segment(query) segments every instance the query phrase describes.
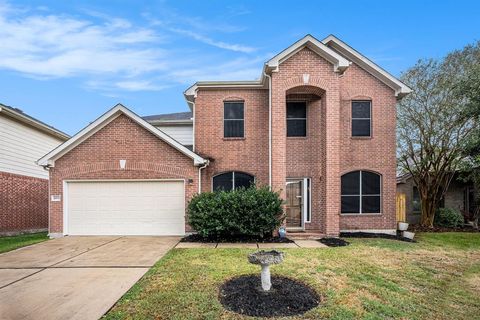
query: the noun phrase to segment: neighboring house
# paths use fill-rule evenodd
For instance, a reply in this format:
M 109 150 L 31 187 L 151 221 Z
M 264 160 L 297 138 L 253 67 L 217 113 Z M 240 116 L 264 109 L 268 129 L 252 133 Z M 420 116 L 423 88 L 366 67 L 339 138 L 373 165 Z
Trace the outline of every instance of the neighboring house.
M 46 230 L 48 226 L 48 171 L 36 164 L 37 159 L 70 138 L 66 134 L 44 123 L 25 114 L 21 110 L 0 104 L 0 235 Z
M 39 164 L 50 169 L 50 236 L 109 234 L 182 234 L 191 230 L 185 221 L 185 208 L 194 193 L 221 189 L 230 190 L 251 184 L 272 186 L 286 201 L 286 228 L 291 231 L 305 231 L 335 236 L 341 231 L 357 230 L 391 232 L 396 228 L 395 204 L 396 186 L 396 102 L 412 90 L 333 35 L 321 41 L 307 35 L 265 63 L 260 79 L 255 81 L 231 81 L 197 82 L 184 93 L 192 115 L 163 115 L 141 118 L 123 106 L 117 105 L 61 146 L 39 160 Z M 185 134 L 191 130 L 191 141 Z
M 440 204 L 440 207 L 445 208 L 449 208 L 457 210 L 463 214 L 466 221 L 471 221 L 475 210 L 474 189 L 473 184 L 469 182 L 465 182 L 458 178 L 457 174 L 452 181 L 445 195 Z M 411 175 L 409 174 L 403 174 L 397 178 L 397 194 L 405 194 L 405 203 L 406 219 L 408 223 L 415 224 L 420 223 L 421 213 L 421 198 L 417 187 Z

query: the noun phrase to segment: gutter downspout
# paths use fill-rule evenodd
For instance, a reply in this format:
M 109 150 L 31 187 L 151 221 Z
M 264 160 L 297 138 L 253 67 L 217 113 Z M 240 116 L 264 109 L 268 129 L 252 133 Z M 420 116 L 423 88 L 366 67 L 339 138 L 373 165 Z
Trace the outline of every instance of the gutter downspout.
M 266 76 L 269 80 L 269 187 L 271 190 L 272 186 L 272 87 L 271 89 L 272 81 L 270 74 L 269 76 L 264 70 L 264 76 Z
M 201 191 L 201 183 L 202 185 L 201 176 L 202 178 L 201 174 L 201 170 L 206 168 L 209 164 L 210 162 L 211 161 L 207 160 L 204 165 L 199 167 L 198 174 L 198 192 L 200 195 Z
M 195 102 L 191 102 L 192 108 L 192 118 L 193 122 L 192 131 L 192 151 L 195 152 Z

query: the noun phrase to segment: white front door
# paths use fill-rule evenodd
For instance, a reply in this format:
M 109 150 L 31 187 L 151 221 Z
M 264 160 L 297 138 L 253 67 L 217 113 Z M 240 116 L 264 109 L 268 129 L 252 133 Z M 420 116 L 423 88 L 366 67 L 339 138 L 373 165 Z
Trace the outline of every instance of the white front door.
M 89 181 L 87 182 L 68 182 L 65 189 L 66 207 L 64 222 L 64 233 L 72 235 L 185 235 L 185 198 L 183 181 Z

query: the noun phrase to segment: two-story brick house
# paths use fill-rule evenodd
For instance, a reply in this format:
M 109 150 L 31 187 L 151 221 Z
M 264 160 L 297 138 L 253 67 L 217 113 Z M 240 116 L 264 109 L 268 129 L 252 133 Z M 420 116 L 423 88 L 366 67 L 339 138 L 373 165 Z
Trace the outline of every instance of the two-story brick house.
M 52 202 L 50 206 L 50 231 L 51 235 L 72 234 L 183 234 L 188 228 L 185 224 L 185 205 L 196 192 L 235 188 L 252 184 L 267 185 L 280 192 L 285 201 L 287 229 L 313 232 L 337 236 L 340 231 L 361 230 L 395 230 L 396 159 L 395 154 L 396 101 L 410 92 L 408 87 L 334 36 L 330 36 L 321 41 L 307 35 L 265 63 L 260 79 L 254 81 L 199 82 L 186 90 L 185 96 L 191 111 L 184 119 L 153 116 L 142 119 L 121 105 L 116 106 L 76 135 L 66 143 L 39 160 L 39 164 L 50 168 Z M 185 127 L 191 125 L 191 146 L 179 142 L 175 134 L 188 131 L 175 128 L 175 121 Z

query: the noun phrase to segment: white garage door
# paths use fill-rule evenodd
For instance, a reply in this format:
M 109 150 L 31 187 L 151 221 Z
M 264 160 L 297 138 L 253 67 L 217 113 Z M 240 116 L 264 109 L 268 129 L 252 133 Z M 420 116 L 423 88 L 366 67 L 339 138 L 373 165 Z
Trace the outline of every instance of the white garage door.
M 67 205 L 67 212 L 66 217 L 67 223 L 65 233 L 71 235 L 183 235 L 185 231 L 185 210 L 184 185 L 183 181 L 135 181 L 103 182 L 94 181 L 90 182 L 68 182 L 66 191 Z

